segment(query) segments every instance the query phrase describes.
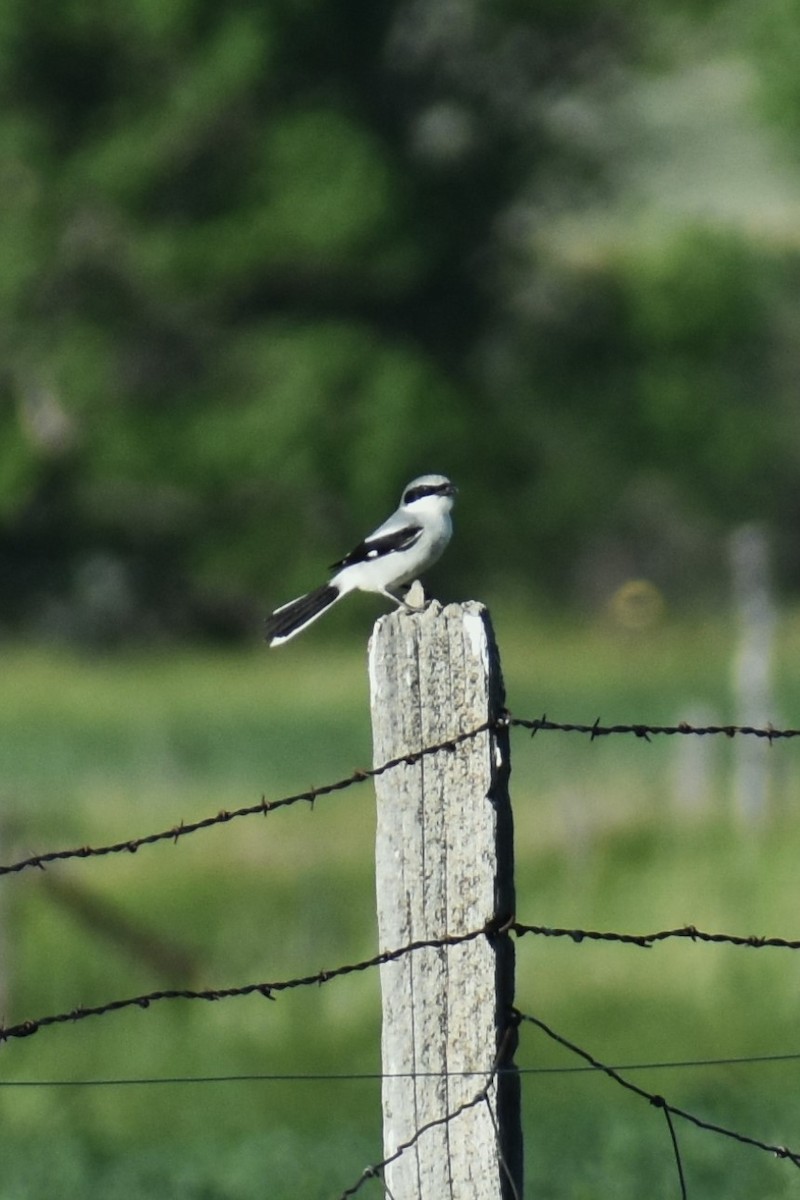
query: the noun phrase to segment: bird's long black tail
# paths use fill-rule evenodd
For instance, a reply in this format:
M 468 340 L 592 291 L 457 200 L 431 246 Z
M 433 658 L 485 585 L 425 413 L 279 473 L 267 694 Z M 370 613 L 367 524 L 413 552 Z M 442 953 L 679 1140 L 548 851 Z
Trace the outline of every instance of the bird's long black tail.
M 329 584 L 289 602 L 276 610 L 265 621 L 265 636 L 271 646 L 278 646 L 294 637 L 331 607 L 339 598 L 341 594 L 338 588 Z

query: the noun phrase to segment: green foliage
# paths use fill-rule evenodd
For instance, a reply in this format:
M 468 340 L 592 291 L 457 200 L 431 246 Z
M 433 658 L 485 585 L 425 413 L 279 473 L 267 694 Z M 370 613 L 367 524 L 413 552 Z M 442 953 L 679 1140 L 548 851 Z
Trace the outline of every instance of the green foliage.
M 411 473 L 445 469 L 462 482 L 462 547 L 450 558 L 454 590 L 487 580 L 560 599 L 602 590 L 594 566 L 611 540 L 621 548 L 619 575 L 674 571 L 683 595 L 720 587 L 714 546 L 726 524 L 762 516 L 790 546 L 800 502 L 795 396 L 798 257 L 791 215 L 760 222 L 761 195 L 746 219 L 729 218 L 724 182 L 699 205 L 690 185 L 701 164 L 708 89 L 721 130 L 751 139 L 725 142 L 735 159 L 757 146 L 777 188 L 793 188 L 787 160 L 771 149 L 759 119 L 792 131 L 797 124 L 791 6 L 772 0 L 755 10 L 698 0 L 670 5 L 516 4 L 340 5 L 334 0 L 213 7 L 201 0 L 137 0 L 122 11 L 80 0 L 33 6 L 10 0 L 0 18 L 0 144 L 4 229 L 0 255 L 0 569 L 11 583 L 0 600 L 0 621 L 91 634 L 78 580 L 97 557 L 113 563 L 129 594 L 114 637 L 163 629 L 241 630 L 253 608 L 317 579 L 325 563 L 385 512 Z M 670 495 L 659 526 L 640 522 L 643 492 L 652 512 Z M 785 554 L 783 580 L 797 583 L 797 554 Z M 667 538 L 660 568 L 642 548 Z
M 655 465 L 667 468 L 674 477 L 683 477 L 703 506 L 718 510 L 721 516 L 744 497 L 752 515 L 771 515 L 785 498 L 785 479 L 772 473 L 769 465 L 780 458 L 781 408 L 787 398 L 757 389 L 771 350 L 770 324 L 776 269 L 770 260 L 730 233 L 694 229 L 663 245 L 651 259 L 626 264 L 625 277 L 632 345 L 638 347 L 633 385 L 640 398 L 643 440 Z M 686 454 L 687 444 L 695 447 L 691 456 Z
M 20 508 L 31 499 L 36 487 L 38 474 L 36 457 L 28 440 L 17 422 L 9 421 L 7 435 L 0 444 L 0 513 L 4 518 L 13 517 Z
M 14 1087 L 14 1081 L 376 1072 L 379 1053 L 379 994 L 374 971 L 265 999 L 255 996 L 211 1004 L 178 1000 L 51 1028 L 3 1046 L 1 1197 L 46 1200 L 57 1177 L 60 1196 L 186 1196 L 186 1200 L 337 1195 L 381 1154 L 377 1080 L 286 1080 L 59 1087 Z M 0 719 L 3 731 L 4 861 L 19 852 L 122 839 L 345 776 L 370 760 L 363 650 L 301 648 L 295 657 L 191 652 L 85 658 L 6 645 Z M 4 880 L 4 918 L 11 968 L 5 975 L 4 1020 L 9 1022 L 169 986 L 215 987 L 298 976 L 368 957 L 375 951 L 373 801 L 367 784 L 302 807 L 245 819 L 129 855 L 72 862 Z M 735 742 L 704 740 L 713 784 L 706 809 L 687 811 L 673 791 L 675 759 L 687 742 L 512 735 L 519 919 L 550 925 L 643 931 L 686 924 L 745 934 L 791 935 L 796 917 L 797 831 L 791 808 L 790 742 L 762 748 L 778 766 L 776 806 L 761 828 L 741 831 L 728 809 Z M 651 949 L 525 937 L 517 946 L 518 1003 L 605 1061 L 621 1064 L 795 1051 L 796 972 L 790 952 L 670 943 Z M 688 703 L 712 704 L 727 721 L 730 636 L 721 623 L 666 623 L 639 633 L 609 624 L 572 628 L 520 621 L 502 610 L 496 616 L 511 709 L 566 720 L 680 720 Z M 548 1073 L 523 1077 L 528 1189 L 593 1197 L 599 1179 L 620 1198 L 675 1195 L 676 1174 L 663 1115 L 600 1075 Z M 622 1072 L 699 1116 L 791 1147 L 799 1113 L 791 1063 Z M 795 1185 L 792 1166 L 677 1123 L 688 1186 L 709 1198 L 788 1197 Z M 137 946 L 102 931 L 68 902 L 68 887 L 85 889 L 95 912 L 120 911 L 142 934 L 164 939 L 183 953 L 166 978 Z M 781 622 L 779 700 L 782 711 L 797 711 L 798 614 Z M 573 1067 L 573 1059 L 525 1026 L 518 1058 L 524 1068 Z
M 13 1147 L 5 1157 L 0 1189 L 1 1200 L 14 1200 L 23 1195 L 33 1200 L 50 1196 L 54 1178 L 58 1179 L 59 1195 L 66 1200 L 147 1200 L 155 1194 L 167 1195 L 176 1200 L 250 1200 L 267 1190 L 273 1200 L 289 1200 L 301 1194 L 309 1200 L 328 1200 L 332 1193 L 331 1180 L 342 1180 L 342 1188 L 357 1181 L 375 1146 L 353 1130 L 346 1139 L 312 1136 L 302 1137 L 290 1130 L 278 1128 L 243 1139 L 231 1146 L 210 1137 L 197 1142 L 156 1148 L 120 1156 L 94 1153 L 78 1140 L 60 1136 Z

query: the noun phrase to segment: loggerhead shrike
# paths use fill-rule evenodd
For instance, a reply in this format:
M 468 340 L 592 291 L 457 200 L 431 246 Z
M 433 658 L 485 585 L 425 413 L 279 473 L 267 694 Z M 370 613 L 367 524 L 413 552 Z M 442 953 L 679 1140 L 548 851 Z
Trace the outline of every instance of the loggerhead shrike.
M 456 488 L 444 475 L 430 474 L 413 479 L 404 489 L 399 507 L 387 520 L 330 569 L 335 572 L 327 584 L 278 608 L 266 619 L 266 637 L 271 647 L 281 645 L 302 631 L 349 591 L 358 590 L 382 594 L 398 605 L 413 611 L 403 598 L 407 585 L 438 560 L 451 538 L 452 530 L 450 515 Z

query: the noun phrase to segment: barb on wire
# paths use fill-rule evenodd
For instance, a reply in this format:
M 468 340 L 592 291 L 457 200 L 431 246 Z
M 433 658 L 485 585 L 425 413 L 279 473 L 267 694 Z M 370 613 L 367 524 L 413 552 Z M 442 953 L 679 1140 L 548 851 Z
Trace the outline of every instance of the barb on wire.
M 627 1079 L 615 1068 L 601 1062 L 585 1050 L 554 1030 L 538 1017 L 513 1009 L 517 1021 L 533 1024 L 554 1041 L 581 1058 L 592 1067 L 606 1074 L 622 1087 L 646 1100 L 651 1104 L 668 1112 L 671 1116 L 680 1118 L 698 1127 L 772 1154 L 779 1158 L 787 1160 L 800 1169 L 800 1152 L 793 1151 L 786 1147 L 768 1143 L 723 1126 L 705 1120 L 666 1101 L 662 1096 L 650 1092 Z
M 703 931 L 692 925 L 642 934 L 637 934 L 581 929 L 572 929 L 525 924 L 514 922 L 508 927 L 518 938 L 529 934 L 553 938 L 567 938 L 578 944 L 587 941 L 599 941 L 633 945 L 650 950 L 655 944 L 672 939 L 682 939 L 703 943 L 723 944 L 758 949 L 767 947 L 800 950 L 800 940 L 791 940 L 773 936 L 739 935 Z
M 325 984 L 336 978 L 363 971 L 400 959 L 409 954 L 425 949 L 440 949 L 444 947 L 459 945 L 496 932 L 497 922 L 490 921 L 482 927 L 463 933 L 415 941 L 396 949 L 385 951 L 360 962 L 320 971 L 314 974 L 282 981 L 253 983 L 237 987 L 200 990 L 178 989 L 160 990 L 91 1007 L 78 1007 L 69 1011 L 28 1020 L 7 1026 L 0 1026 L 0 1044 L 15 1038 L 26 1038 L 49 1026 L 76 1022 L 131 1008 L 147 1009 L 160 1001 L 181 999 L 213 1001 L 257 995 L 273 1001 L 279 993 L 303 987 Z

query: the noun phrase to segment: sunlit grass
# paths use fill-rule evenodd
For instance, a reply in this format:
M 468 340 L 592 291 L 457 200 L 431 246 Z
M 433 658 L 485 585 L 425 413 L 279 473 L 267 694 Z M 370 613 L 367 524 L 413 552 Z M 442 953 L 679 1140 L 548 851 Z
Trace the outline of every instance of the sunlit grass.
M 55 846 L 127 838 L 331 781 L 371 762 L 365 646 L 331 647 L 322 636 L 279 652 L 175 650 L 92 659 L 40 647 L 3 647 L 0 701 L 0 794 L 4 861 Z M 364 785 L 269 815 L 244 818 L 186 838 L 111 858 L 73 862 L 0 881 L 8 964 L 3 975 L 5 1023 L 164 987 L 222 987 L 301 976 L 375 952 L 372 790 Z M 697 739 L 600 739 L 516 731 L 512 743 L 519 920 L 546 925 L 645 932 L 689 923 L 727 932 L 796 936 L 798 834 L 794 817 L 796 742 L 761 747 L 775 769 L 772 808 L 760 824 L 744 828 L 730 801 L 736 743 L 703 740 L 702 787 L 687 795 L 685 753 L 697 750 Z M 627 1063 L 793 1051 L 798 967 L 790 952 L 667 944 L 651 950 L 530 938 L 518 943 L 518 1003 L 603 1059 Z M 7 1081 L 379 1070 L 379 980 L 371 972 L 269 1000 L 251 997 L 212 1004 L 179 1000 L 42 1031 L 0 1048 L 0 1070 Z M 632 632 L 607 623 L 523 621 L 500 612 L 496 620 L 511 711 L 565 721 L 675 722 L 701 710 L 735 720 L 730 681 L 733 632 L 726 624 L 699 618 Z M 353 1181 L 345 1146 L 366 1136 L 379 1155 L 378 1085 L 373 1081 L 0 1091 L 0 1120 L 20 1148 L 41 1128 L 104 1156 L 137 1155 L 171 1141 L 188 1146 L 215 1136 L 222 1146 L 244 1145 L 269 1126 L 301 1139 L 341 1138 L 344 1167 L 324 1196 Z M 618 1183 L 616 1196 L 641 1195 L 635 1155 L 660 1156 L 664 1133 L 639 1133 L 627 1150 L 619 1123 L 651 1121 L 599 1080 L 533 1076 L 527 1083 L 529 1176 L 544 1184 L 573 1126 Z M 798 1119 L 789 1068 L 726 1068 L 650 1076 L 644 1085 L 758 1135 L 790 1143 Z M 735 1181 L 723 1169 L 727 1148 L 691 1143 L 710 1195 L 784 1195 L 785 1165 L 754 1183 L 746 1168 Z M 124 937 L 99 933 L 52 878 L 75 890 L 101 916 L 122 914 L 144 938 L 163 939 L 176 953 L 169 979 Z M 790 614 L 780 625 L 775 720 L 797 725 L 800 694 L 791 666 L 800 648 L 800 622 Z M 562 1065 L 566 1056 L 526 1028 L 518 1055 L 523 1066 Z M 583 1169 L 577 1166 L 565 1193 L 579 1196 Z M 675 1184 L 664 1155 L 665 1188 Z M 543 1154 L 543 1129 L 554 1150 Z

